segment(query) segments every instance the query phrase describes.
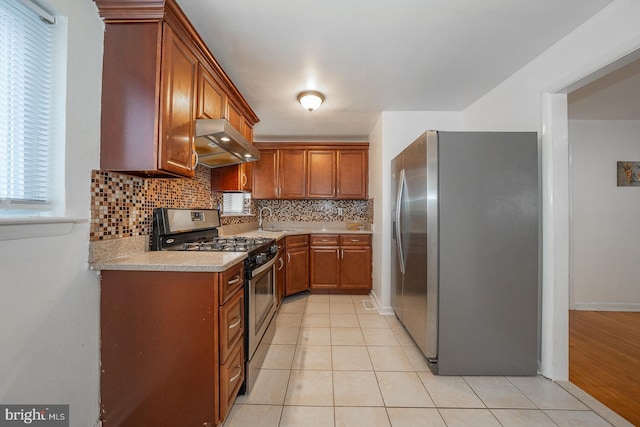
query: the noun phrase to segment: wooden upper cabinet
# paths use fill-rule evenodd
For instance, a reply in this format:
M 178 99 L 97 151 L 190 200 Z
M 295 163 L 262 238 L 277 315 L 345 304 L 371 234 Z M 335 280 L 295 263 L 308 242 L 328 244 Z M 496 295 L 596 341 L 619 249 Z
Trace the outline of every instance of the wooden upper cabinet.
M 235 106 L 233 102 L 229 101 L 227 105 L 227 115 L 226 117 L 229 122 L 238 132 L 243 133 L 243 117 L 241 112 L 239 108 Z
M 212 169 L 211 174 L 211 187 L 212 191 L 235 191 L 252 192 L 253 173 L 253 162 L 249 162 Z M 226 111 L 225 116 L 232 126 L 237 130 L 251 143 L 253 139 L 253 129 L 251 124 L 244 117 L 236 105 L 232 101 L 228 100 L 225 107 Z
M 261 160 L 254 165 L 253 198 L 260 199 L 366 199 L 368 195 L 368 143 L 256 143 L 261 152 Z
M 197 58 L 166 22 L 136 22 L 125 25 L 109 22 L 105 25 L 101 131 L 101 169 L 149 176 L 183 176 L 192 177 L 194 173 L 194 131 Z
M 221 87 L 216 81 L 214 77 L 201 65 L 199 66 L 198 87 L 198 101 L 197 118 L 214 119 L 224 118 L 227 99 L 226 95 Z
M 256 162 L 253 167 L 253 174 L 252 197 L 255 199 L 278 199 L 278 150 L 268 150 L 260 150 L 261 154 L 260 160 Z
M 161 95 L 162 107 L 160 126 L 159 169 L 180 175 L 191 177 L 195 176 L 195 149 L 194 140 L 195 134 L 194 121 L 196 113 L 196 99 L 198 64 L 197 58 L 190 50 L 185 43 L 180 40 L 168 25 L 164 23 L 162 61 L 162 91 Z
M 337 150 L 337 162 L 336 185 L 337 189 L 336 196 L 339 199 L 364 199 L 368 198 L 368 151 L 364 150 Z
M 294 199 L 306 197 L 306 154 L 305 150 L 299 150 L 294 149 L 290 150 L 279 150 L 278 167 L 278 194 L 280 199 Z
M 331 199 L 336 196 L 336 150 L 307 150 L 307 186 L 306 190 L 307 198 Z
M 184 14 L 175 0 L 152 1 L 146 0 L 95 0 L 100 16 L 105 20 L 102 86 L 100 169 L 145 176 L 172 176 L 193 177 L 195 173 L 195 118 L 228 118 L 239 131 L 246 134 L 259 120 L 233 83 L 224 72 Z M 252 182 L 250 176 L 245 181 Z

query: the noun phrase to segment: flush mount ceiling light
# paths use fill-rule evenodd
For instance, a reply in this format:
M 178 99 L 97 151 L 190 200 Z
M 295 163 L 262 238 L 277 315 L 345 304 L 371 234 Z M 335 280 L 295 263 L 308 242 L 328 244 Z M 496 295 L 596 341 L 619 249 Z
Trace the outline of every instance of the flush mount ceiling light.
M 297 98 L 300 103 L 304 108 L 310 112 L 314 111 L 316 109 L 321 105 L 324 100 L 324 95 L 317 91 L 304 91 L 299 94 Z

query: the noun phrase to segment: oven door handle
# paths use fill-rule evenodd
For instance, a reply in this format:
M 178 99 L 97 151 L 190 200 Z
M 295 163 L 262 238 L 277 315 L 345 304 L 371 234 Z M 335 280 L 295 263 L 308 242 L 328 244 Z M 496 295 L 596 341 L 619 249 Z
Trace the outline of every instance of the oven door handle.
M 278 258 L 274 256 L 270 261 L 256 269 L 251 272 L 251 278 L 252 278 L 270 268 L 276 263 L 277 259 Z

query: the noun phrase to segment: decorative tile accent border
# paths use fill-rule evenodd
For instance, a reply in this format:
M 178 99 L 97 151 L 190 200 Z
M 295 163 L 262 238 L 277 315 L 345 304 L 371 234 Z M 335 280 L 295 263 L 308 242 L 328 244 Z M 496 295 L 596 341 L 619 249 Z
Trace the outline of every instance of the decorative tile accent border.
M 91 178 L 91 214 L 90 241 L 106 240 L 150 235 L 152 226 L 152 212 L 155 207 L 190 208 L 208 209 L 222 204 L 223 193 L 210 192 L 210 169 L 200 166 L 196 170 L 196 179 L 178 178 L 150 178 L 136 177 L 107 171 L 93 170 Z M 272 208 L 274 215 L 264 219 L 271 221 L 315 221 L 336 222 L 353 221 L 369 223 L 373 222 L 373 200 L 251 200 L 250 213 L 256 214 L 263 205 Z M 239 225 L 258 222 L 257 216 L 232 216 L 221 218 L 221 225 Z M 343 215 L 336 214 L 338 207 L 343 209 Z
M 268 207 L 272 209 L 274 215 L 265 216 L 264 220 L 281 222 L 304 221 L 341 222 L 349 221 L 369 223 L 373 223 L 373 199 L 368 200 L 255 200 L 257 211 L 262 207 Z M 342 208 L 342 215 L 338 215 L 338 208 Z

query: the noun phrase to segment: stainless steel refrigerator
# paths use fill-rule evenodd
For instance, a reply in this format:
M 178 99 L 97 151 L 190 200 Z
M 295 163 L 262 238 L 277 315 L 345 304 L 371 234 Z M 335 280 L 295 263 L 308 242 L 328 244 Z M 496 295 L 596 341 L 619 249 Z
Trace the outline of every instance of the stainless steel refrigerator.
M 427 131 L 392 160 L 393 198 L 391 303 L 396 314 L 426 357 L 433 372 L 442 375 L 535 375 L 537 371 L 539 303 L 539 196 L 537 135 L 531 132 L 449 132 Z

